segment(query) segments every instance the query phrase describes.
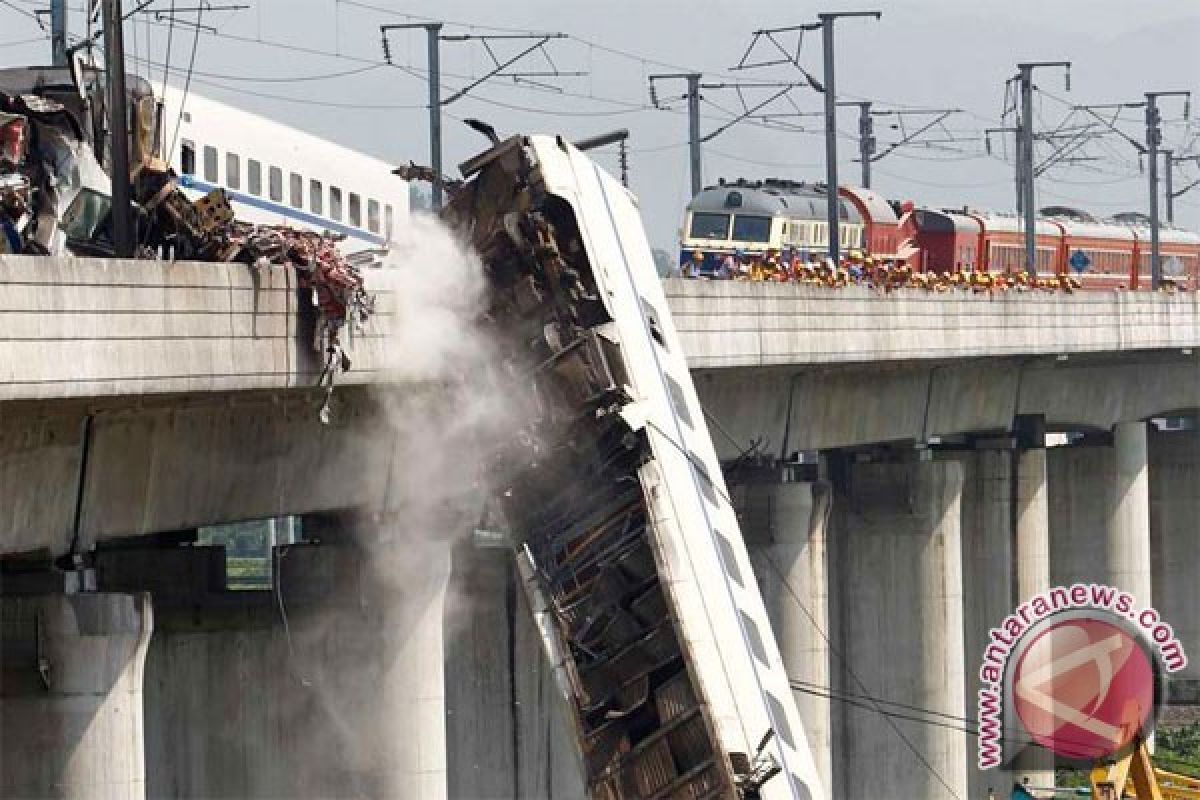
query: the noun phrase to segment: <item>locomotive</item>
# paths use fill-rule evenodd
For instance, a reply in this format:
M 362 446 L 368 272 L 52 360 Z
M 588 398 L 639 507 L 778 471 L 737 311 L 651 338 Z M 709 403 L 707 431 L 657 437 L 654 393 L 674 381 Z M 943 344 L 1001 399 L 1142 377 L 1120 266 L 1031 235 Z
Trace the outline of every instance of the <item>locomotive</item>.
M 1025 268 L 1024 228 L 1020 216 L 969 209 L 932 209 L 888 200 L 872 189 L 844 185 L 839 188 L 839 239 L 843 253 L 858 250 L 870 256 L 929 272 L 984 271 L 991 273 L 1019 272 Z M 700 272 L 714 271 L 726 254 L 739 253 L 749 257 L 790 250 L 804 260 L 812 254 L 824 255 L 828 245 L 825 185 L 770 179 L 758 181 L 721 182 L 700 192 L 687 206 L 681 240 L 681 264 L 692 261 L 701 252 Z M 1150 220 L 1133 212 L 1102 221 L 1078 209 L 1056 206 L 1042 209 L 1036 222 L 1036 266 L 1039 274 L 1073 275 L 1087 288 L 1136 289 L 1150 286 Z M 1160 231 L 1160 257 L 1164 275 L 1178 287 L 1196 290 L 1200 276 L 1200 234 L 1164 226 Z

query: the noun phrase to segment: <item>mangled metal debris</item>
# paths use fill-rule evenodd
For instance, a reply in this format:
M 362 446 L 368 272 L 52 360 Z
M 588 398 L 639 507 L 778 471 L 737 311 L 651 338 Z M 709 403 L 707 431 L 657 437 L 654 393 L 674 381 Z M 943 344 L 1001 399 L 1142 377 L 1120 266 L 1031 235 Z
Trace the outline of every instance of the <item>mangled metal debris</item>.
M 489 468 L 545 648 L 573 715 L 590 798 L 609 800 L 640 798 L 798 798 L 822 795 L 757 586 L 738 577 L 752 574 L 674 329 L 655 310 L 666 306 L 633 202 L 623 188 L 567 143 L 547 137 L 515 137 L 462 166 L 470 180 L 454 197 L 444 214 L 481 253 L 493 291 L 487 317 L 502 348 L 509 392 L 527 409 L 528 422 Z

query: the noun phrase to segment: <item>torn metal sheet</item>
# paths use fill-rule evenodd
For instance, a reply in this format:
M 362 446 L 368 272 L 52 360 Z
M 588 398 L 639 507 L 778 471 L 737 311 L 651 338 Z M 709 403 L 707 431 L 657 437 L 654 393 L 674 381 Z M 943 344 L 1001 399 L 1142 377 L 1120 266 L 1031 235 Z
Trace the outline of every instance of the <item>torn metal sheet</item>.
M 480 252 L 493 290 L 488 316 L 504 354 L 512 396 L 525 402 L 527 423 L 489 466 L 527 593 L 558 683 L 571 708 L 590 797 L 611 800 L 634 798 L 755 798 L 804 800 L 824 796 L 764 608 L 719 468 L 633 199 L 625 189 L 561 137 L 511 137 L 463 166 L 468 182 L 456 192 L 444 215 Z

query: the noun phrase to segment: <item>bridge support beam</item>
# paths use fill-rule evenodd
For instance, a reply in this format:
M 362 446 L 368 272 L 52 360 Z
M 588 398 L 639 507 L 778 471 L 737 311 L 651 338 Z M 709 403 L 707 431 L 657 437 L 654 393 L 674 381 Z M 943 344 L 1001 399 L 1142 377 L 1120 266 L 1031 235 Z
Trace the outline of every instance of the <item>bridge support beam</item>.
M 826 482 L 768 482 L 731 487 L 743 524 L 743 532 L 757 579 L 789 678 L 801 687 L 792 691 L 818 771 L 827 792 L 832 789 L 831 702 L 827 696 L 830 679 L 830 636 L 828 605 L 829 579 L 827 561 L 826 536 L 832 501 L 832 487 Z
M 968 797 L 966 738 L 959 729 L 896 718 L 903 712 L 880 701 L 897 702 L 958 718 L 965 707 L 965 657 L 963 649 L 963 599 L 960 542 L 963 469 L 959 462 L 922 462 L 855 465 L 844 471 L 845 482 L 835 495 L 832 544 L 834 570 L 829 584 L 836 587 L 833 629 L 843 655 L 833 680 L 835 690 L 850 701 L 835 703 L 834 797 L 870 797 L 886 786 L 888 796 L 942 799 Z M 912 755 L 915 749 L 929 762 L 927 766 Z
M 153 625 L 150 597 L 144 594 L 84 593 L 27 597 L 5 597 L 0 602 L 0 797 L 67 800 L 144 800 L 146 793 L 143 712 L 143 668 Z

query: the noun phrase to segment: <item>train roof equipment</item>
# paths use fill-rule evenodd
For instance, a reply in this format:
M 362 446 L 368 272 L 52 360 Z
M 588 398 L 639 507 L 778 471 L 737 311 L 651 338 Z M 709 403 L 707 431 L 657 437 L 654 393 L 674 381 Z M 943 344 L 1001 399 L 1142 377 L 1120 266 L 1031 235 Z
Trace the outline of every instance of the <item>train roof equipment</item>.
M 776 179 L 753 181 L 739 179 L 733 182 L 722 181 L 714 186 L 706 187 L 688 203 L 687 210 L 693 212 L 750 213 L 784 216 L 822 221 L 826 219 L 827 203 L 824 186 Z M 847 222 L 861 222 L 863 218 L 857 207 L 843 196 L 839 202 L 839 218 Z

